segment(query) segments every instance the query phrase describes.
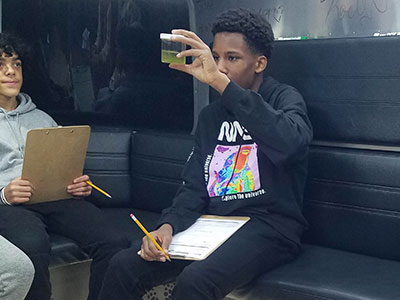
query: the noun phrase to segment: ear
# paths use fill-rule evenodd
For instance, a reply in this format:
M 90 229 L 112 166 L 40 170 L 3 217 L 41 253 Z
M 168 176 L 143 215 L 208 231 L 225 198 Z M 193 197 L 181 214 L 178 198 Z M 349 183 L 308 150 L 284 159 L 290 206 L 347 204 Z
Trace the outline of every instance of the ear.
M 255 72 L 256 73 L 258 74 L 263 72 L 266 68 L 267 67 L 268 59 L 264 56 L 258 56 L 256 61 Z

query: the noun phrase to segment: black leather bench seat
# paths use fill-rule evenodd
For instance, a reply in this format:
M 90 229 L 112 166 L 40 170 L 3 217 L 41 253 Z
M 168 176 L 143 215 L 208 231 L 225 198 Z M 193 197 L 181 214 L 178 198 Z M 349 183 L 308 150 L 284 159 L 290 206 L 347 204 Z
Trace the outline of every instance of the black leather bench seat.
M 243 299 L 262 300 L 270 299 L 289 300 L 308 300 L 312 299 L 319 300 L 365 300 L 400 299 L 400 262 L 382 259 L 323 247 L 306 245 L 298 259 L 263 275 L 251 286 L 234 292 L 229 296 L 238 299 Z
M 75 263 L 89 259 L 88 255 L 72 240 L 63 236 L 58 235 L 54 234 L 50 234 L 51 252 L 50 267 L 62 266 L 62 265 Z

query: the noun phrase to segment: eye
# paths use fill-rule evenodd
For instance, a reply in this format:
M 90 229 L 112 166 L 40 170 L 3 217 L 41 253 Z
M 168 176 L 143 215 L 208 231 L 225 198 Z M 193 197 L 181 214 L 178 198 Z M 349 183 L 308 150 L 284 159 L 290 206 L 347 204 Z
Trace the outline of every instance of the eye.
M 217 62 L 219 59 L 219 57 L 215 55 L 213 55 L 214 60 Z
M 228 59 L 230 61 L 235 61 L 239 59 L 239 57 L 235 56 L 229 56 Z
M 22 62 L 21 61 L 18 61 L 14 62 L 14 67 L 19 68 L 23 67 L 22 66 Z

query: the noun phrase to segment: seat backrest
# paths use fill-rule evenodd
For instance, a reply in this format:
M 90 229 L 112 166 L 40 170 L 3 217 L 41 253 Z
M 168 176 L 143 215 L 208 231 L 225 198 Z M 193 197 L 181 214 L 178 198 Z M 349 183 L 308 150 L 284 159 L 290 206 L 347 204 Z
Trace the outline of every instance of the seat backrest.
M 184 166 L 193 146 L 193 137 L 189 135 L 172 134 L 148 132 L 135 132 L 132 136 L 131 163 L 131 181 L 132 207 L 157 212 L 171 205 L 177 190 L 182 183 L 181 174 Z
M 104 207 L 126 207 L 131 203 L 130 172 L 130 147 L 132 131 L 127 129 L 123 129 L 109 127 L 105 128 L 92 128 L 91 135 L 88 147 L 84 169 L 84 173 L 89 175 L 92 181 L 98 186 L 113 196 L 112 200 L 97 191 L 93 191 L 90 198 L 96 205 Z
M 400 37 L 335 39 L 277 42 L 274 54 L 268 68 L 270 74 L 280 81 L 294 86 L 301 92 L 307 104 L 314 129 L 314 139 L 310 153 L 309 172 L 304 201 L 304 213 L 310 224 L 310 228 L 303 237 L 306 242 L 350 251 L 385 258 L 400 260 L 400 84 L 400 57 L 397 53 L 400 46 Z

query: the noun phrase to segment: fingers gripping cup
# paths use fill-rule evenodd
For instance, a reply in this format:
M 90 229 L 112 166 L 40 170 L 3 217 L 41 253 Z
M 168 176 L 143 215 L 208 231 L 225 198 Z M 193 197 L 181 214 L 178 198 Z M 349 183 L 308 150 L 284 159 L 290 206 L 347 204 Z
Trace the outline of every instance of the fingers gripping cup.
M 160 34 L 161 44 L 161 62 L 171 64 L 169 63 L 179 64 L 183 64 L 187 63 L 185 57 L 180 58 L 176 57 L 177 54 L 186 49 L 186 45 L 182 43 L 172 41 L 171 38 L 173 36 L 179 36 L 172 34 L 162 33 Z

